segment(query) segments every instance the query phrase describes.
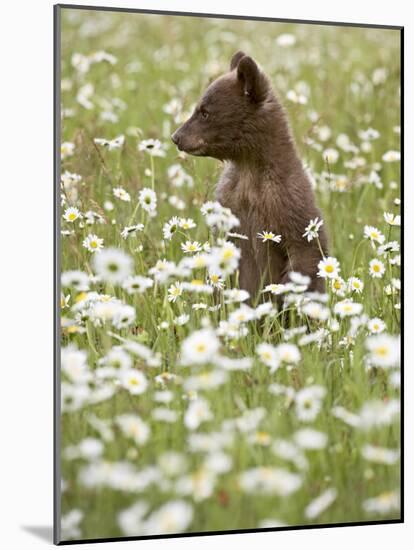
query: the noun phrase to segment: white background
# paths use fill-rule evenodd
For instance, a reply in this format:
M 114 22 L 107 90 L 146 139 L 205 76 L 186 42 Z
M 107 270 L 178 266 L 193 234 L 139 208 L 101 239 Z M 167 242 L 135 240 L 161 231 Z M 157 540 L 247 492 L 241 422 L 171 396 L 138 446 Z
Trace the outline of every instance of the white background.
M 1 516 L 0 545 L 8 550 L 44 547 L 51 544 L 52 506 L 52 310 L 52 243 L 53 235 L 52 212 L 52 68 L 52 0 L 11 0 L 2 3 L 0 19 L 0 159 L 0 234 L 1 238 L 0 273 L 0 408 L 0 488 Z M 350 0 L 343 1 L 295 0 L 281 3 L 262 0 L 187 0 L 97 1 L 91 0 L 86 4 L 186 11 L 401 25 L 405 25 L 406 83 L 406 167 L 405 202 L 408 213 L 405 230 L 407 236 L 413 235 L 413 153 L 414 149 L 413 82 L 414 19 L 409 10 L 410 0 L 376 1 Z M 147 549 L 217 548 L 260 546 L 264 550 L 276 547 L 331 549 L 334 545 L 335 550 L 370 547 L 379 550 L 396 546 L 400 549 L 412 548 L 408 537 L 414 539 L 413 512 L 413 382 L 411 354 L 407 348 L 406 362 L 406 524 L 227 536 L 89 545 L 83 548 L 129 548 L 134 546 Z M 410 337 L 413 333 L 412 318 L 412 246 L 409 239 L 405 261 L 408 274 L 406 288 L 406 347 L 410 348 Z

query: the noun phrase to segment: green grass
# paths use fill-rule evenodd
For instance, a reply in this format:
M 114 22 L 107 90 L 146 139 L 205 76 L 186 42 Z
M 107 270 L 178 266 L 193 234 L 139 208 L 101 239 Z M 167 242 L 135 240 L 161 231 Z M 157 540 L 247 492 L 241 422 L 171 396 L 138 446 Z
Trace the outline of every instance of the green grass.
M 148 270 L 162 257 L 178 263 L 184 255 L 179 245 L 186 240 L 216 242 L 200 212 L 201 204 L 214 198 L 214 188 L 222 167 L 217 160 L 178 156 L 169 136 L 179 124 L 162 109 L 173 98 L 181 100 L 185 111 L 189 111 L 211 79 L 227 70 L 232 53 L 241 48 L 254 57 L 268 74 L 287 109 L 300 154 L 316 178 L 316 194 L 330 238 L 330 254 L 340 261 L 342 278 L 359 277 L 365 285 L 361 295 L 353 296 L 369 318 L 380 317 L 386 324 L 386 332 L 395 336 L 400 328 L 399 294 L 387 295 L 385 289 L 400 270 L 387 262 L 384 278 L 372 279 L 368 272 L 369 263 L 378 253 L 362 235 L 365 224 L 380 228 L 387 241 L 399 239 L 399 228 L 386 225 L 382 213 L 400 211 L 394 200 L 399 197 L 400 163 L 381 160 L 385 152 L 400 149 L 400 137 L 394 128 L 400 124 L 400 96 L 399 35 L 398 31 L 211 19 L 151 16 L 62 10 L 62 78 L 71 88 L 62 91 L 62 108 L 74 110 L 62 119 L 62 142 L 73 142 L 74 154 L 62 160 L 62 170 L 81 175 L 75 203 L 67 198 L 61 213 L 72 203 L 83 213 L 91 209 L 101 215 L 106 223 L 91 225 L 62 221 L 62 229 L 75 231 L 61 240 L 61 271 L 76 269 L 93 273 L 92 255 L 81 243 L 90 232 L 104 239 L 104 246 L 121 248 L 133 257 L 135 274 L 148 276 Z M 289 496 L 243 493 L 237 480 L 241 472 L 257 466 L 278 466 L 293 472 L 298 468 L 273 453 L 270 446 L 254 444 L 247 435 L 234 430 L 234 442 L 224 451 L 233 459 L 230 471 L 217 475 L 211 495 L 199 501 L 156 483 L 141 492 L 87 487 L 79 481 L 79 473 L 85 465 L 85 459 L 62 459 L 62 476 L 67 486 L 62 495 L 62 515 L 78 508 L 84 513 L 79 533 L 67 538 L 97 538 L 122 536 L 117 515 L 137 500 L 147 501 L 150 512 L 172 500 L 183 499 L 192 505 L 194 515 L 186 531 L 202 531 L 257 528 L 262 520 L 271 518 L 287 525 L 360 521 L 399 518 L 399 510 L 371 514 L 364 511 L 363 501 L 389 491 L 398 491 L 400 482 L 399 462 L 388 466 L 364 460 L 360 451 L 366 444 L 399 449 L 399 420 L 367 431 L 351 427 L 332 415 L 331 408 L 339 405 L 355 413 L 371 400 L 399 399 L 399 390 L 390 383 L 390 369 L 366 369 L 366 326 L 361 328 L 352 342 L 343 343 L 350 330 L 350 318 L 345 318 L 320 348 L 315 343 L 300 348 L 302 360 L 291 368 L 281 367 L 273 374 L 258 359 L 254 349 L 262 340 L 277 346 L 283 339 L 284 324 L 277 322 L 247 323 L 249 334 L 240 340 L 221 339 L 223 356 L 255 358 L 251 370 L 230 373 L 224 385 L 198 393 L 210 403 L 213 419 L 201 424 L 196 433 L 220 432 L 223 421 L 241 416 L 243 409 L 265 408 L 266 413 L 256 430 L 267 433 L 272 441 L 279 438 L 291 439 L 296 430 L 309 426 L 328 435 L 325 449 L 305 452 L 308 462 L 300 489 Z M 93 377 L 99 359 L 120 342 L 107 331 L 143 343 L 160 355 L 161 365 L 153 369 L 137 358 L 133 366 L 145 372 L 149 385 L 144 394 L 135 396 L 118 387 L 112 397 L 97 404 L 86 404 L 76 411 L 61 414 L 62 450 L 98 433 L 86 421 L 90 413 L 109 421 L 114 429 L 115 441 L 105 443 L 103 458 L 109 462 L 128 461 L 139 470 L 156 463 L 163 452 L 174 450 L 188 458 L 187 475 L 196 472 L 204 461 L 203 453 L 188 450 L 189 429 L 182 422 L 189 403 L 181 383 L 168 385 L 174 396 L 168 407 L 179 414 L 176 423 L 168 424 L 151 418 L 157 386 L 155 376 L 165 371 L 179 375 L 183 381 L 191 374 L 217 369 L 214 365 L 181 367 L 178 360 L 182 341 L 208 318 L 213 328 L 239 305 L 226 306 L 217 312 L 195 311 L 190 306 L 198 301 L 213 305 L 216 297 L 186 293 L 173 304 L 166 299 L 171 280 L 165 285 L 159 284 L 143 294 L 130 296 L 120 287 L 102 283 L 91 284 L 91 290 L 111 295 L 136 308 L 136 322 L 128 328 L 96 327 L 89 321 L 81 321 L 73 331 L 74 305 L 80 294 L 74 289 L 62 289 L 69 302 L 61 311 L 67 325 L 62 332 L 62 347 L 71 343 L 88 352 L 88 365 Z M 298 420 L 293 403 L 268 391 L 274 382 L 297 390 L 316 384 L 326 389 L 321 412 L 309 424 Z M 132 223 L 144 223 L 145 229 L 124 241 L 119 232 L 131 222 L 140 189 L 153 185 L 158 197 L 157 217 L 151 218 L 139 207 Z M 113 420 L 122 413 L 138 414 L 149 426 L 152 433 L 144 446 L 136 446 L 117 429 Z M 102 49 L 117 57 L 115 66 L 105 62 L 94 63 L 83 75 L 70 64 L 75 51 L 87 56 Z M 337 500 L 314 520 L 306 519 L 304 511 L 309 502 L 330 486 L 337 490 Z M 163 243 L 162 225 L 174 215 L 193 218 L 198 226 Z M 165 158 L 153 158 L 136 148 L 139 140 L 156 137 L 168 146 Z M 194 187 L 173 187 L 167 175 L 168 166 L 179 163 L 194 180 Z M 310 91 L 306 106 L 288 101 L 286 94 L 300 82 L 306 83 Z M 115 97 L 121 99 L 126 109 L 111 108 L 119 116 L 118 122 L 103 122 L 99 115 Z M 370 151 L 362 151 L 359 132 L 371 126 L 380 132 Z M 122 133 L 127 137 L 122 148 L 109 151 L 93 143 L 94 138 L 113 139 Z M 329 167 L 307 138 L 311 138 L 323 149 L 338 149 L 340 159 Z M 86 83 L 93 84 L 92 109 L 83 108 L 75 97 Z M 359 149 L 356 153 L 344 151 L 334 143 L 339 134 L 346 134 Z M 333 191 L 325 181 L 344 174 L 349 186 L 345 192 Z M 276 38 L 284 32 L 296 35 L 296 43 L 287 49 L 277 45 Z M 114 198 L 112 189 L 119 185 L 131 194 L 131 203 Z M 328 126 L 332 136 L 323 143 L 318 137 L 317 126 Z M 185 202 L 185 209 L 179 212 L 167 200 L 173 194 Z M 191 319 L 185 326 L 173 325 L 173 318 L 187 312 Z M 373 72 L 379 68 L 387 69 L 384 81 L 373 84 Z M 366 182 L 372 170 L 380 176 L 382 188 Z M 304 318 L 294 312 L 289 328 L 304 324 Z M 355 156 L 364 159 L 360 167 L 347 164 Z M 310 331 L 327 324 L 309 320 Z M 329 292 L 329 308 L 341 299 Z M 113 211 L 104 210 L 105 200 L 114 203 Z M 144 172 L 153 166 L 153 179 Z M 311 121 L 310 112 L 317 112 L 316 121 Z M 139 72 L 130 71 L 138 60 Z

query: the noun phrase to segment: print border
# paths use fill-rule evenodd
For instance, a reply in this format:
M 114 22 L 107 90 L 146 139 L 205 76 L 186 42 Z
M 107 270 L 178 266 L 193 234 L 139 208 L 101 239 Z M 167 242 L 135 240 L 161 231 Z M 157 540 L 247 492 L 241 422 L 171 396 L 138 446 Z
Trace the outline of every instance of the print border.
M 263 532 L 272 532 L 372 525 L 383 525 L 404 523 L 404 314 L 404 107 L 404 26 L 358 23 L 249 16 L 158 10 L 139 9 L 116 7 L 67 4 L 57 4 L 53 6 L 54 12 L 53 45 L 54 65 L 53 69 L 54 95 L 53 115 L 54 119 L 53 146 L 54 198 L 54 210 L 53 214 L 54 224 L 54 278 L 54 366 L 53 373 L 54 399 L 54 433 L 53 440 L 54 454 L 53 541 L 55 545 L 64 545 L 127 541 L 149 540 Z M 400 83 L 401 87 L 400 116 L 401 133 L 400 138 L 401 162 L 400 174 L 401 180 L 401 249 L 402 253 L 401 272 L 401 405 L 402 412 L 400 424 L 401 444 L 400 484 L 401 488 L 400 519 L 366 521 L 264 528 L 197 532 L 144 536 L 99 538 L 61 541 L 60 518 L 61 514 L 60 429 L 61 402 L 60 397 L 60 228 L 60 122 L 61 118 L 60 107 L 60 88 L 61 50 L 60 46 L 61 30 L 61 9 L 72 9 L 92 11 L 103 11 L 224 19 L 262 21 L 266 22 L 293 23 L 326 26 L 335 26 L 395 30 L 400 31 Z

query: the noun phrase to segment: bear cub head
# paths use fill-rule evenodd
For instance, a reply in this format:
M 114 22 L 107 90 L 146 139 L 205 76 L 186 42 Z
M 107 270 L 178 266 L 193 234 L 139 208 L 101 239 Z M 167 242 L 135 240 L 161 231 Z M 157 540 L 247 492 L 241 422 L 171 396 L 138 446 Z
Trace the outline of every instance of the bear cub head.
M 198 156 L 207 156 L 223 160 L 237 160 L 246 156 L 255 145 L 257 139 L 263 139 L 263 134 L 266 130 L 264 124 L 267 118 L 264 114 L 274 100 L 269 81 L 253 59 L 239 51 L 232 56 L 229 72 L 218 78 L 210 84 L 204 94 L 198 102 L 190 118 L 171 135 L 172 140 L 181 151 Z

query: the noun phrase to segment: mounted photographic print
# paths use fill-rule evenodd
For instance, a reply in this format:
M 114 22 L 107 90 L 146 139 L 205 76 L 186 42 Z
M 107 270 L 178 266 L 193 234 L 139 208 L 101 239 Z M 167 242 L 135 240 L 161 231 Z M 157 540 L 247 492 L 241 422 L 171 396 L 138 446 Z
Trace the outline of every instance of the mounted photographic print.
M 400 397 L 401 266 L 402 28 L 246 17 L 57 6 L 55 12 L 55 207 L 56 218 L 55 543 L 69 543 L 397 522 L 403 521 Z

